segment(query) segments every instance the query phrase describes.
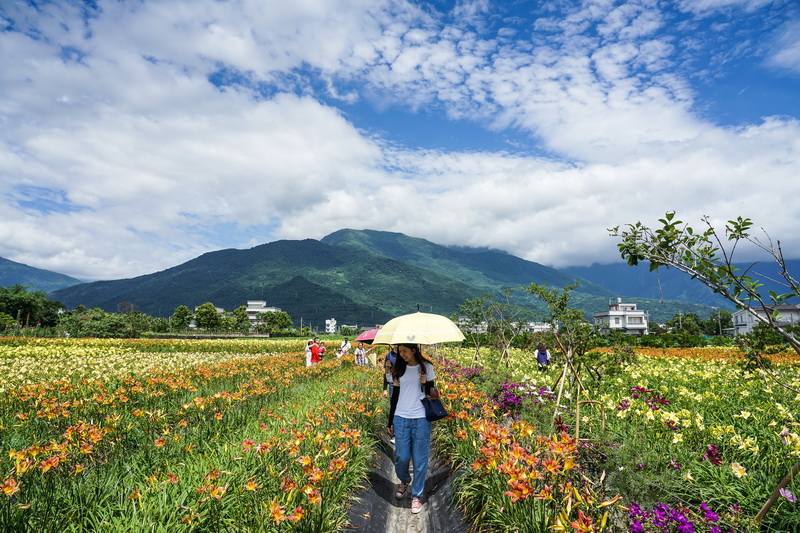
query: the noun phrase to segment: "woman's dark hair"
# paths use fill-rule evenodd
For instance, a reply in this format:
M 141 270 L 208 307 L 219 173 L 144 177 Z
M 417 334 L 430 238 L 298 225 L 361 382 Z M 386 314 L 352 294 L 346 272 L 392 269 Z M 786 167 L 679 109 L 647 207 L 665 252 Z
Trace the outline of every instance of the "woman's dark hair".
M 414 353 L 415 360 L 420 364 L 421 372 L 427 374 L 427 370 L 424 364 L 425 360 L 423 356 L 419 344 L 400 344 L 396 346 L 398 355 L 397 359 L 392 369 L 392 376 L 394 380 L 398 380 L 405 372 L 408 365 L 403 357 L 399 355 L 399 347 L 404 346 L 412 350 Z

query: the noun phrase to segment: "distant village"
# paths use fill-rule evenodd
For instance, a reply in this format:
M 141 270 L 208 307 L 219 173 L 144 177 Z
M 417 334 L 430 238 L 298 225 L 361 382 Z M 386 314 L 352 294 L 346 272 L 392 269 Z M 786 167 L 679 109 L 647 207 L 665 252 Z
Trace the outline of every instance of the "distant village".
M 608 309 L 594 313 L 594 325 L 604 332 L 617 331 L 634 336 L 643 336 L 648 335 L 649 312 L 638 308 L 637 303 L 624 303 L 620 297 L 609 301 Z M 800 305 L 783 304 L 766 308 L 754 308 L 755 312 L 763 316 L 777 312 L 777 320 L 780 327 L 800 325 Z M 723 335 L 732 337 L 752 332 L 758 321 L 749 311 L 742 309 L 732 313 L 733 327 L 721 329 Z M 280 308 L 269 306 L 265 300 L 247 300 L 246 311 L 252 327 L 259 325 L 259 313 L 280 312 Z M 340 328 L 361 329 L 358 325 L 339 325 L 334 317 L 325 321 L 325 334 L 336 334 Z M 527 330 L 533 334 L 552 330 L 552 324 L 543 322 L 529 322 Z M 480 327 L 487 328 L 486 324 L 477 326 L 477 333 L 481 333 Z M 216 308 L 219 313 L 223 313 L 224 309 Z M 193 321 L 190 327 L 196 327 Z

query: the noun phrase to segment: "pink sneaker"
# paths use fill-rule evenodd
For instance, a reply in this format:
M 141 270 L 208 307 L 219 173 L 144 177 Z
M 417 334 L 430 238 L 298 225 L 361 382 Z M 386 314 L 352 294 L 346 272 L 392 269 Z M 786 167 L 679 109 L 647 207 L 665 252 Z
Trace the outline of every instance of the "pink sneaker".
M 403 498 L 406 494 L 407 490 L 409 486 L 409 483 L 405 482 L 401 482 L 398 486 L 395 495 L 396 498 Z
M 413 514 L 417 514 L 421 512 L 422 506 L 422 502 L 420 497 L 413 496 L 415 497 L 412 498 L 411 511 Z

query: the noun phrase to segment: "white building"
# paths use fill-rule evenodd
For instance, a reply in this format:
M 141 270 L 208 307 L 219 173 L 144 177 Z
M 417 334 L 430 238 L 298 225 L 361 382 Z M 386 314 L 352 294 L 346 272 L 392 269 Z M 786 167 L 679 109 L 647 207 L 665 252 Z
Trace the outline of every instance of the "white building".
M 260 300 L 247 300 L 246 312 L 252 326 L 256 325 L 258 321 L 258 314 L 265 312 L 280 312 L 282 309 L 275 307 L 268 307 L 266 301 Z
M 551 323 L 541 322 L 529 322 L 527 326 L 528 331 L 532 333 L 540 333 L 549 332 L 553 330 L 553 326 Z
M 642 336 L 648 334 L 648 322 L 649 316 L 646 311 L 637 309 L 637 304 L 629 303 L 623 303 L 620 297 L 609 303 L 609 308 L 607 311 L 597 312 L 594 315 L 594 324 L 606 331 L 620 331 L 631 335 Z
M 766 318 L 767 314 L 771 314 L 777 310 L 777 322 L 779 326 L 784 327 L 800 325 L 800 306 L 789 304 L 779 304 L 781 305 L 762 307 L 754 307 L 752 310 L 762 317 Z M 745 309 L 741 309 L 734 312 L 732 317 L 735 335 L 742 335 L 752 332 L 759 321 L 751 312 Z
M 337 330 L 337 321 L 333 318 L 325 320 L 325 330 L 327 334 L 335 334 Z

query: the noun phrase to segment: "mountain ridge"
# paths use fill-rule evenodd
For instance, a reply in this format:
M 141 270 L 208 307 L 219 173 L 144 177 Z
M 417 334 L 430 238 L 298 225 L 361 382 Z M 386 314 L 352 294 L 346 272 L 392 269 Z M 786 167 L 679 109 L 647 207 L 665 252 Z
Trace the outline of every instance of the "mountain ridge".
M 22 285 L 29 287 L 34 290 L 42 290 L 46 292 L 79 284 L 84 282 L 76 278 L 48 270 L 37 268 L 0 257 L 0 286 Z
M 339 323 L 370 325 L 383 323 L 386 319 L 418 309 L 448 315 L 454 314 L 465 301 L 488 293 L 499 297 L 506 289 L 513 289 L 511 300 L 536 311 L 543 311 L 543 303 L 520 289 L 535 281 L 559 289 L 576 281 L 581 283 L 572 293 L 572 306 L 583 310 L 587 319 L 620 297 L 649 311 L 653 321 L 664 321 L 678 312 L 708 314 L 708 303 L 647 298 L 623 289 L 633 287 L 642 292 L 647 284 L 642 280 L 642 287 L 623 281 L 632 279 L 632 271 L 615 271 L 620 280 L 613 282 L 588 270 L 559 270 L 519 258 L 503 251 L 442 246 L 423 239 L 392 232 L 341 229 L 320 239 L 279 240 L 245 249 L 225 249 L 208 252 L 179 265 L 157 272 L 131 278 L 83 283 L 52 291 L 50 296 L 72 307 L 83 305 L 117 312 L 122 302 L 154 316 L 169 316 L 180 304 L 192 308 L 209 301 L 228 310 L 244 305 L 248 299 L 261 299 L 288 312 L 294 319 L 321 326 L 325 319 L 336 318 Z M 694 280 L 688 280 L 695 285 L 684 296 L 690 298 L 705 286 Z M 639 272 L 649 272 L 645 266 L 639 266 Z M 598 281 L 610 282 L 610 288 Z

